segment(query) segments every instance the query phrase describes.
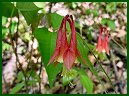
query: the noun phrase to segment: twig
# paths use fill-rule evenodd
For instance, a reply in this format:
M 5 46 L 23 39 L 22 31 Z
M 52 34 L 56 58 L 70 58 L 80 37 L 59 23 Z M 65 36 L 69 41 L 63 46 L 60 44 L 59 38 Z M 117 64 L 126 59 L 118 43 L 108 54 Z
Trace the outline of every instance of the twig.
M 112 50 L 110 51 L 111 53 L 111 57 L 112 63 L 114 70 L 116 80 L 119 82 L 118 85 L 118 86 L 120 90 L 121 95 L 123 93 L 122 89 L 123 90 L 121 85 L 120 82 L 120 78 L 119 77 L 117 68 L 115 63 L 114 56 Z
M 14 7 L 11 14 L 11 17 L 10 17 L 10 25 L 9 25 L 9 38 L 10 38 L 11 44 L 12 45 L 12 48 L 16 57 L 16 65 L 18 69 L 17 61 L 19 63 L 19 66 L 24 76 L 25 79 L 26 91 L 28 93 L 28 86 L 27 86 L 26 74 L 25 74 L 25 71 L 23 70 L 22 65 L 19 60 L 18 55 L 16 51 L 17 50 L 17 47 L 15 48 L 13 41 L 12 34 L 11 34 L 12 32 L 11 32 L 11 25 L 12 25 L 12 16 L 14 11 Z M 18 27 L 18 25 L 19 23 L 17 24 L 17 27 Z M 18 28 L 17 28 L 17 32 L 18 32 Z M 18 17 L 19 18 L 19 16 Z M 19 20 L 19 19 L 18 20 Z M 19 21 L 18 21 L 19 22 Z M 17 45 L 16 45 L 17 46 Z
M 41 60 L 40 67 L 39 77 L 40 79 L 39 84 L 39 93 L 41 93 L 41 77 L 40 77 L 42 72 L 42 62 Z
M 15 38 L 16 46 L 15 51 L 17 54 L 17 44 L 18 32 L 19 20 L 19 14 L 18 16 L 17 19 L 18 17 L 17 29 Z M 17 61 L 16 59 L 16 65 L 18 69 Z M 15 57 L 18 59 L 18 56 Z
M 124 49 L 123 46 L 118 43 L 115 39 L 111 38 L 111 40 L 115 43 L 122 49 Z
M 52 5 L 54 3 L 50 2 L 49 13 L 51 13 Z
M 31 47 L 30 54 L 27 59 L 28 60 L 29 60 L 26 70 L 27 71 L 31 62 L 31 60 L 33 49 L 33 43 L 31 45 Z M 33 41 L 34 43 L 34 37 L 32 37 L 32 43 Z M 32 33 L 33 33 L 33 32 L 32 31 Z M 28 79 L 29 79 L 29 78 L 28 77 Z

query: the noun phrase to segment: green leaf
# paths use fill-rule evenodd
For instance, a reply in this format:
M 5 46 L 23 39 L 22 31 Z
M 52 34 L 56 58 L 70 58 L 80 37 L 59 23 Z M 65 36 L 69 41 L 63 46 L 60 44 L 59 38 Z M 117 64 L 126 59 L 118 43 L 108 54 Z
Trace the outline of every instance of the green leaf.
M 29 71 L 31 72 L 28 72 L 29 77 L 31 73 L 31 76 L 34 80 L 39 81 L 40 80 L 39 75 L 39 73 L 38 75 L 36 71 L 32 69 L 32 70 Z
M 13 17 L 18 15 L 18 11 L 16 7 L 14 6 L 15 5 L 9 2 L 3 2 L 1 3 L 2 9 L 2 16 L 9 17 L 11 17 L 11 14 L 12 16 Z M 14 14 L 12 14 L 12 13 L 13 13 Z
M 115 30 L 116 27 L 115 24 L 114 20 L 106 19 L 108 18 L 104 18 L 101 20 L 101 24 L 103 25 L 107 25 L 107 26 L 111 28 L 109 29 Z
M 21 12 L 23 15 L 28 25 L 30 25 L 33 21 L 36 16 L 37 18 L 37 12 L 39 12 L 35 10 L 33 11 L 21 11 Z
M 108 20 L 108 25 L 112 30 L 116 30 L 115 29 L 116 25 L 115 27 L 115 22 L 112 20 Z
M 79 33 L 77 33 L 77 46 L 80 53 L 83 58 L 86 62 L 87 63 L 82 62 L 80 58 L 79 59 L 79 60 L 81 63 L 82 64 L 85 66 L 89 67 L 91 71 L 96 77 L 99 81 L 101 83 L 100 79 L 96 70 L 93 65 L 89 59 L 88 55 L 89 51 L 91 51 L 94 47 L 91 45 L 86 43 L 81 37 Z M 84 43 L 84 44 L 83 45 L 83 43 Z
M 81 69 L 82 70 L 77 71 L 80 73 L 80 81 L 87 91 L 87 93 L 91 94 L 93 91 L 93 82 L 92 81 L 88 76 L 85 71 Z
M 13 35 L 16 31 L 17 26 L 17 22 L 15 21 L 13 21 L 11 25 L 11 31 Z
M 91 79 L 89 78 L 87 74 L 83 68 L 82 69 L 78 68 L 75 68 L 75 69 L 78 73 L 80 77 L 80 81 L 83 86 L 84 86 L 87 91 L 87 93 L 92 93 L 93 91 L 93 83 Z
M 24 86 L 24 82 L 16 84 L 16 86 L 12 89 L 11 90 L 9 94 L 14 94 L 18 92 L 20 90 L 22 90 L 20 89 Z
M 7 23 L 7 18 L 3 16 L 2 17 L 2 26 Z
M 102 52 L 103 53 L 99 53 L 98 56 L 101 60 L 102 61 L 107 60 L 107 58 L 106 54 Z
M 11 50 L 11 46 L 7 43 L 4 43 L 2 40 L 2 52 L 4 52 L 6 50 Z
M 87 15 L 89 15 L 93 14 L 94 17 L 98 16 L 99 14 L 97 10 L 87 9 L 86 12 Z
M 72 2 L 72 6 L 74 10 L 77 6 L 76 2 Z
M 75 69 L 71 69 L 70 72 L 68 69 L 68 74 L 67 72 L 65 76 L 64 74 L 62 79 L 63 83 L 62 81 L 64 87 L 66 85 L 69 84 L 70 81 L 76 78 L 78 73 Z
M 111 2 L 107 4 L 106 7 L 107 12 L 111 12 L 116 11 L 116 7 L 117 3 L 115 2 Z
M 38 41 L 40 54 L 41 54 L 43 62 L 47 72 L 50 86 L 52 87 L 52 86 L 57 75 L 60 71 L 62 67 L 62 63 L 61 65 L 60 63 L 55 66 L 54 65 L 53 63 L 48 66 L 47 65 L 54 51 L 56 44 L 57 33 L 55 32 L 49 32 L 47 28 L 39 28 L 34 31 L 34 35 Z
M 53 27 L 54 30 L 58 30 L 60 26 L 61 22 L 63 18 L 63 16 L 61 16 L 56 13 L 51 13 L 47 14 L 48 25 Z
M 90 62 L 89 59 L 88 54 L 90 50 L 86 47 L 84 46 L 83 41 L 79 33 L 76 34 L 77 36 L 76 35 L 77 39 L 77 47 L 81 55 L 85 61 L 87 61 L 87 64 L 89 63 L 88 62 Z M 93 45 L 87 44 L 89 45 L 91 50 L 94 48 Z M 84 61 L 83 63 L 79 58 L 80 63 L 81 62 L 85 67 L 86 65 L 85 63 L 84 65 Z M 90 64 L 91 64 L 92 63 L 90 63 Z M 87 65 L 88 66 L 90 65 Z
M 9 29 L 5 27 L 2 26 L 2 39 L 4 39 L 6 35 L 6 33 L 10 32 L 9 31 Z
M 44 15 L 45 14 L 41 13 L 37 15 L 33 21 L 31 27 L 32 27 L 32 31 L 34 31 L 38 26 L 41 19 Z
M 17 76 L 17 79 L 19 83 L 24 77 L 23 73 L 20 71 Z
M 63 16 L 60 15 L 56 13 L 50 13 L 46 15 L 45 16 L 46 21 L 47 19 L 47 23 L 48 27 L 52 26 L 54 31 L 59 29 L 61 23 L 63 19 Z M 71 32 L 70 27 L 68 22 L 66 22 L 66 24 L 67 32 Z M 75 21 L 75 26 L 76 28 L 80 28 L 80 25 L 76 22 Z
M 28 25 L 30 25 L 35 19 L 33 18 L 37 17 L 37 15 L 38 11 L 42 8 L 38 8 L 34 3 L 30 2 L 18 2 L 17 1 L 16 6 L 20 11 L 24 17 Z
M 16 6 L 20 11 L 30 11 L 39 10 L 39 9 L 34 3 L 30 2 L 18 2 L 17 1 Z
M 108 20 L 106 18 L 102 18 L 101 23 L 103 25 L 107 24 Z

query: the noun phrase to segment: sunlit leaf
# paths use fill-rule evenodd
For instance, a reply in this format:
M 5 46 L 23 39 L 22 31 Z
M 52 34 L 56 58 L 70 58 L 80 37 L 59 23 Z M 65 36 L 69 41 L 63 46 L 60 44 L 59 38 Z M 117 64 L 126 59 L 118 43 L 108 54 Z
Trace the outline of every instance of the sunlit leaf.
M 52 87 L 53 84 L 55 80 L 57 74 L 61 71 L 62 65 L 61 63 L 60 65 L 60 63 L 55 66 L 53 65 L 55 64 L 50 64 L 49 66 L 47 65 L 49 60 L 50 60 L 51 57 L 54 51 L 56 43 L 57 33 L 55 32 L 51 33 L 53 32 L 49 32 L 47 28 L 39 28 L 35 30 L 34 35 L 38 41 L 40 54 L 41 54 L 43 62 L 47 72 L 50 86 Z
M 18 2 L 17 1 L 16 6 L 20 11 L 24 17 L 27 22 L 28 26 L 29 25 L 36 19 L 33 18 L 37 17 L 37 15 L 38 11 L 42 8 L 38 8 L 33 2 Z
M 12 18 L 13 17 L 18 15 L 18 9 L 14 6 L 15 5 L 9 2 L 3 2 L 1 3 L 2 9 L 2 16 L 9 17 L 11 17 L 12 14 Z
M 12 88 L 9 94 L 15 94 L 19 91 L 20 91 L 23 86 L 24 86 L 24 82 L 16 84 L 15 88 L 14 86 L 13 89 Z

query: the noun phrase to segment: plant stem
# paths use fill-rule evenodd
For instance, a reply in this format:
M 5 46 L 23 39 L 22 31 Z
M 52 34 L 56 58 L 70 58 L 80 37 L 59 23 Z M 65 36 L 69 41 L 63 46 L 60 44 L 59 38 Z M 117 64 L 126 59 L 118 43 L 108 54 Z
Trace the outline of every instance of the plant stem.
M 40 77 L 42 72 L 42 62 L 41 60 L 40 67 L 39 77 L 40 79 L 39 84 L 39 93 L 41 93 L 41 77 Z
M 120 93 L 122 94 L 123 93 L 121 84 L 120 83 L 121 81 L 119 77 L 117 68 L 115 63 L 114 56 L 112 50 L 111 51 L 111 56 L 112 64 L 113 66 L 116 79 L 119 83 L 118 84 L 119 90 L 120 88 Z
M 12 16 L 14 11 L 14 7 L 12 11 L 11 16 L 10 16 L 10 25 L 9 25 L 9 38 L 10 38 L 11 44 L 12 45 L 12 48 L 15 55 L 16 56 L 16 66 L 19 69 L 17 64 L 17 61 L 19 63 L 19 66 L 24 76 L 25 79 L 26 91 L 28 93 L 28 86 L 27 86 L 26 74 L 25 74 L 25 71 L 23 70 L 22 65 L 20 62 L 18 57 L 18 54 L 17 54 L 17 43 L 16 43 L 16 48 L 15 49 L 14 42 L 13 42 L 12 34 L 11 34 L 12 32 L 11 32 L 11 25 L 12 25 Z M 18 16 L 18 24 L 17 24 L 17 27 L 18 27 L 19 24 L 19 16 Z M 17 28 L 17 32 L 16 32 L 18 34 L 17 32 L 18 32 L 18 28 Z M 17 37 L 16 38 L 17 38 Z M 16 39 L 17 40 L 17 39 Z M 17 42 L 17 41 L 16 42 Z

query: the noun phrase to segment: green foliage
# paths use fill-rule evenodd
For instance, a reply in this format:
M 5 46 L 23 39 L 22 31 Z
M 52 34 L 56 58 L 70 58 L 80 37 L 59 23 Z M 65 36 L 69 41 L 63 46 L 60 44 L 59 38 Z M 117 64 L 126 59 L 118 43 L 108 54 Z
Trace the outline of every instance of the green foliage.
M 86 62 L 82 62 L 80 59 L 79 57 L 79 60 L 81 63 L 82 64 L 87 67 L 91 69 L 90 70 L 96 77 L 99 81 L 101 84 L 101 81 L 96 70 L 93 65 L 89 59 L 88 55 L 89 51 L 91 51 L 94 47 L 91 45 L 86 43 L 81 37 L 79 33 L 77 33 L 77 45 L 81 55 L 85 61 Z
M 28 41 L 30 41 L 32 36 L 31 36 L 29 32 L 27 33 L 21 34 L 21 39 L 27 42 Z
M 17 23 L 18 22 L 14 21 L 12 22 L 10 28 L 11 26 L 11 31 L 13 35 L 16 31 L 17 25 Z
M 91 94 L 93 91 L 93 82 L 92 81 L 87 74 L 84 69 L 77 69 L 78 74 L 79 72 L 80 77 L 80 81 L 81 83 L 87 91 L 87 93 Z
M 36 70 L 33 69 L 29 71 L 27 75 L 29 75 L 28 78 L 31 74 L 31 76 L 34 80 L 35 81 L 39 82 L 40 79 L 38 74 L 37 74 Z
M 7 23 L 7 18 L 4 16 L 2 16 L 2 26 Z
M 23 80 L 24 76 L 22 72 L 20 71 L 17 76 L 17 81 L 19 82 Z
M 10 32 L 9 31 L 9 29 L 5 27 L 2 26 L 2 39 L 4 39 L 6 35 L 6 33 Z
M 27 72 L 27 76 L 29 79 L 28 83 L 30 86 L 34 85 L 38 82 L 40 81 L 39 74 L 36 72 L 37 71 L 32 68 L 33 69 Z
M 33 18 L 37 17 L 37 15 L 38 11 L 42 8 L 38 8 L 34 3 L 30 2 L 18 2 L 17 1 L 16 6 L 20 11 L 24 17 L 28 25 L 32 24 L 32 23 L 35 19 Z
M 9 94 L 15 94 L 19 91 L 20 91 L 23 86 L 24 86 L 24 82 L 22 82 L 17 84 L 16 85 L 16 86 L 12 88 Z
M 70 3 L 72 4 L 72 8 L 75 9 L 77 7 L 77 3 L 75 2 Z
M 108 18 L 104 18 L 101 20 L 101 24 L 103 25 L 107 25 L 107 26 L 111 28 L 109 29 L 115 30 L 116 27 L 115 24 L 114 20 L 106 19 Z
M 65 2 L 65 4 L 68 8 L 73 9 L 77 8 L 78 7 L 77 2 Z
M 9 44 L 5 43 L 2 41 L 2 52 L 6 51 L 4 50 L 9 50 L 11 47 Z
M 91 51 L 94 47 L 91 44 L 87 44 L 90 45 L 90 48 L 91 50 L 89 50 L 87 47 L 85 47 L 83 43 L 84 42 L 79 33 L 76 34 L 78 36 L 76 36 L 77 37 L 77 46 L 80 53 L 83 58 L 85 61 L 89 61 L 90 62 L 89 60 L 88 53 L 89 53 L 89 51 Z M 86 66 L 86 64 L 84 64 L 84 62 L 81 61 L 80 58 L 79 60 L 84 66 Z M 88 67 L 89 65 L 87 65 Z M 88 64 L 88 63 L 87 63 Z
M 49 83 L 51 87 L 52 87 L 55 80 L 57 74 L 61 71 L 62 65 L 61 63 L 60 65 L 60 63 L 55 66 L 54 65 L 53 63 L 48 66 L 48 64 L 47 66 L 48 62 L 50 59 L 53 53 L 55 48 L 56 42 L 57 33 L 53 32 L 53 33 L 48 31 L 48 29 L 46 28 L 39 28 L 35 30 L 34 35 L 38 41 L 39 45 L 39 50 L 42 57 L 43 62 L 48 75 Z
M 34 31 L 38 26 L 40 21 L 44 15 L 43 13 L 39 13 L 41 14 L 37 14 L 37 15 L 33 21 L 31 27 L 32 27 L 32 31 Z
M 91 33 L 93 32 L 93 28 L 91 27 L 89 27 L 87 33 L 87 37 L 89 41 L 89 43 L 92 39 L 92 34 Z
M 89 9 L 87 9 L 86 12 L 87 15 L 89 15 L 93 14 L 94 18 L 95 17 L 99 16 L 99 14 L 97 10 Z
M 99 57 L 102 61 L 107 60 L 107 58 L 106 54 L 102 52 L 103 53 L 101 53 L 98 55 Z
M 47 14 L 48 25 L 53 27 L 54 30 L 58 30 L 60 26 L 61 22 L 63 18 L 63 16 L 61 16 L 56 13 L 51 13 Z
M 3 2 L 1 3 L 2 9 L 2 16 L 9 17 L 13 16 L 12 17 L 19 15 L 18 14 L 18 9 L 14 6 L 15 5 L 9 2 Z
M 74 79 L 77 77 L 78 73 L 75 69 L 70 69 L 72 70 L 65 69 L 66 70 L 68 70 L 68 72 L 64 72 L 64 70 L 64 68 L 62 74 L 63 72 L 62 76 L 63 74 L 62 82 L 64 86 L 68 84 Z
M 111 2 L 107 4 L 106 7 L 106 11 L 111 13 L 112 12 L 116 11 L 117 7 L 117 3 L 115 2 Z
M 55 67 L 54 63 L 48 65 L 48 63 L 54 51 L 56 44 L 57 32 L 50 32 L 49 33 L 48 28 L 52 27 L 54 31 L 59 29 L 63 16 L 61 16 L 55 13 L 49 13 L 45 15 L 44 13 L 38 14 L 38 11 L 42 8 L 37 7 L 34 3 L 30 2 L 25 3 L 23 2 L 17 2 L 15 7 L 13 3 L 11 3 L 5 2 L 7 3 L 2 3 L 2 10 L 3 8 L 2 17 L 2 39 L 4 39 L 9 30 L 8 28 L 4 27 L 4 24 L 6 24 L 7 20 L 8 19 L 4 17 L 8 17 L 8 18 L 13 17 L 18 15 L 18 11 L 20 11 L 24 17 L 28 25 L 32 24 L 31 25 L 32 31 L 34 31 L 34 36 L 38 41 L 39 46 L 39 50 L 41 55 L 44 66 L 48 75 L 49 83 L 51 88 L 54 84 L 54 82 L 56 79 L 57 74 L 62 70 L 62 64 L 58 63 Z M 94 46 L 90 44 L 84 43 L 85 42 L 81 37 L 79 33 L 77 33 L 77 46 L 80 53 L 80 54 L 86 63 L 80 60 L 82 59 L 80 58 L 77 59 L 84 65 L 80 68 L 82 69 L 77 69 L 75 68 L 70 71 L 72 75 L 66 76 L 68 75 L 63 76 L 62 81 L 63 79 L 63 85 L 65 86 L 79 75 L 81 84 L 84 86 L 87 91 L 87 93 L 91 93 L 93 92 L 93 88 L 94 86 L 92 81 L 87 74 L 84 69 L 88 67 L 91 71 L 97 78 L 100 82 L 100 79 L 96 70 L 93 65 L 89 59 L 88 55 L 90 51 L 94 48 Z M 16 86 L 11 89 L 10 94 L 12 94 L 16 93 L 21 90 L 24 86 L 25 85 L 25 81 L 23 73 L 20 71 L 17 76 L 17 82 Z M 28 85 L 32 85 L 40 81 L 39 74 L 38 76 L 37 72 L 33 69 L 26 73 L 26 76 L 31 78 L 27 82 Z M 115 23 L 114 21 L 109 19 L 103 18 L 101 22 L 103 26 L 104 25 L 106 25 L 111 28 L 109 29 L 115 30 Z M 116 11 L 117 3 L 107 3 L 106 7 L 106 11 L 110 13 Z M 39 24 L 39 22 L 43 16 L 46 16 L 46 20 L 48 24 L 47 28 L 37 28 Z M 94 17 L 99 16 L 98 10 L 87 9 L 86 12 L 87 15 L 89 15 L 93 14 Z M 11 24 L 11 28 L 12 36 L 16 31 L 17 23 L 16 21 L 12 21 Z M 10 45 L 2 41 L 2 51 L 7 50 L 10 48 Z M 25 41 L 29 41 L 31 38 L 30 34 L 28 33 L 26 33 L 19 36 L 26 38 L 25 39 Z M 87 32 L 88 36 L 87 36 L 89 41 L 92 40 L 92 37 L 91 33 L 92 31 L 92 27 L 90 27 Z M 67 4 L 73 9 L 77 7 L 78 6 L 77 3 L 73 2 Z M 99 58 L 103 60 L 106 60 L 107 58 L 105 54 L 99 54 Z M 104 73 L 105 73 L 109 80 L 111 80 L 110 79 L 106 73 L 105 70 L 100 67 Z M 68 22 L 67 23 L 67 30 L 69 33 L 70 29 Z M 75 22 L 75 26 L 79 29 L 80 28 L 79 24 Z M 99 62 L 97 63 L 100 63 L 100 66 L 102 66 L 101 63 Z M 88 45 L 89 47 L 89 48 L 87 47 Z

